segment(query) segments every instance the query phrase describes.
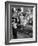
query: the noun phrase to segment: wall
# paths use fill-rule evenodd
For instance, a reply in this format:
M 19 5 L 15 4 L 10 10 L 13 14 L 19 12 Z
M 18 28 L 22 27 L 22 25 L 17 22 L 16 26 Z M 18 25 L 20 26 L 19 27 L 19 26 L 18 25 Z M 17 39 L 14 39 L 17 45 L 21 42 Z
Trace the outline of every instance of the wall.
M 5 46 L 5 1 L 7 1 L 7 0 L 0 0 L 0 46 Z M 37 43 L 28 43 L 28 44 L 16 44 L 16 45 L 13 45 L 13 46 L 38 46 L 38 37 L 37 37 Z M 38 0 L 19 0 L 19 1 L 18 0 L 10 0 L 10 1 L 18 1 L 18 2 L 33 2 L 33 3 L 38 3 Z M 7 45 L 7 46 L 12 46 L 12 45 Z M 38 24 L 37 24 L 37 27 L 38 27 Z M 37 32 L 37 35 L 38 35 L 38 32 Z M 38 18 L 38 15 L 37 18 Z M 38 20 L 37 20 L 38 23 Z M 38 11 L 38 9 L 37 10 Z M 9 0 L 8 1 L 9 1 Z M 38 30 L 38 29 L 37 29 Z

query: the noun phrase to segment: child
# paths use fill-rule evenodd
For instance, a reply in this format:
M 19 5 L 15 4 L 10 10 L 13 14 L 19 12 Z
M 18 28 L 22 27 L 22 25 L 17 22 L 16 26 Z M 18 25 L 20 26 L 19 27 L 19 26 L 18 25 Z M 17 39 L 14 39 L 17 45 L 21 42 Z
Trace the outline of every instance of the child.
M 17 23 L 15 23 L 16 20 L 14 18 L 14 22 L 12 24 L 13 36 L 14 39 L 18 38 L 17 37 Z

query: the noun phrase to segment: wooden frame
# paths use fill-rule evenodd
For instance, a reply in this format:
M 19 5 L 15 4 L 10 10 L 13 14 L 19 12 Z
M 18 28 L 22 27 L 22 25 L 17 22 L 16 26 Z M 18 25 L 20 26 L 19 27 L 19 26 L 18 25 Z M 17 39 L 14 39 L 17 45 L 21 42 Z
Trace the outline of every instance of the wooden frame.
M 9 1 L 5 2 L 5 42 L 6 46 L 8 44 L 13 44 L 26 43 L 32 43 L 37 42 L 37 5 L 36 3 L 30 3 L 20 2 L 16 2 Z M 35 7 L 35 16 L 34 16 L 36 20 L 35 21 L 35 25 L 36 27 L 34 28 L 35 32 L 35 40 L 28 41 L 24 42 L 26 41 L 22 42 L 23 41 L 19 42 L 16 42 L 12 43 L 14 42 L 9 43 L 10 39 L 10 33 L 9 35 L 10 25 L 10 20 L 11 22 L 10 17 L 11 17 L 10 14 L 10 7 L 13 6 L 18 7 L 16 6 L 22 7 L 20 6 L 24 7 L 27 6 L 27 7 L 31 6 L 29 7 Z

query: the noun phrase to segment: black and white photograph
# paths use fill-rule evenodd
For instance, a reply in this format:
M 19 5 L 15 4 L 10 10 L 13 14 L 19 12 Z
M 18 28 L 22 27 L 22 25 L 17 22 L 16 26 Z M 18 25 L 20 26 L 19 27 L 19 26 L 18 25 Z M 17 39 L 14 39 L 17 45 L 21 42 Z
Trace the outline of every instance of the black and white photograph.
M 37 13 L 37 4 L 35 3 L 30 3 L 16 2 L 5 2 L 5 43 L 8 44 L 22 43 L 27 43 L 36 42 L 37 40 L 37 34 L 36 36 L 37 32 L 37 24 L 36 26 L 37 22 L 37 17 L 36 19 Z
M 11 26 L 12 30 L 11 28 L 12 31 L 12 34 L 14 39 L 21 38 L 32 38 L 33 36 L 32 37 L 33 31 L 33 8 L 29 7 L 12 7 L 11 10 L 11 17 L 12 15 L 11 19 L 11 23 L 12 27 Z

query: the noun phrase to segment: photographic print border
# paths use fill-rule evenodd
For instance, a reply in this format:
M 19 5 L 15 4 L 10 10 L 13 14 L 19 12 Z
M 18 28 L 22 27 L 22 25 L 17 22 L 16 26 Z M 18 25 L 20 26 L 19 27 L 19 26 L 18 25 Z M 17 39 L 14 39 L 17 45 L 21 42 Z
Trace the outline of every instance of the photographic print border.
M 5 43 L 6 45 L 13 44 L 17 44 L 28 43 L 33 43 L 37 42 L 37 3 L 33 3 L 23 2 L 18 2 L 6 1 L 5 4 Z M 19 42 L 11 43 L 7 42 L 9 41 L 8 34 L 8 23 L 9 25 L 8 20 L 9 22 L 8 17 L 8 12 L 9 14 L 8 9 L 8 5 L 9 3 L 20 4 L 26 4 L 30 5 L 28 4 L 32 5 L 36 5 L 36 10 L 35 8 L 36 12 L 36 17 L 35 15 L 36 19 L 35 22 L 36 20 L 36 35 L 35 36 L 36 40 L 34 41 L 23 42 Z M 14 4 L 14 6 L 15 6 L 15 5 Z

